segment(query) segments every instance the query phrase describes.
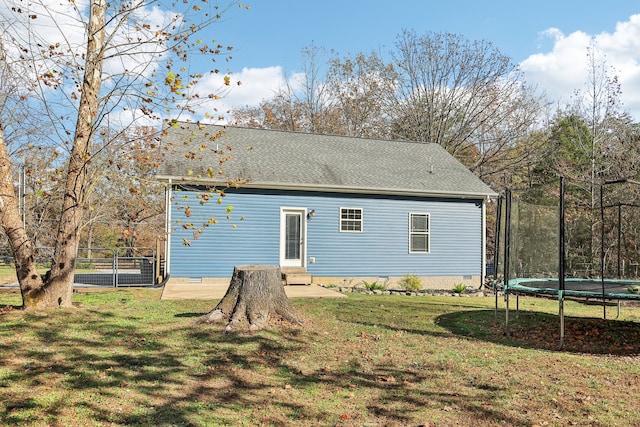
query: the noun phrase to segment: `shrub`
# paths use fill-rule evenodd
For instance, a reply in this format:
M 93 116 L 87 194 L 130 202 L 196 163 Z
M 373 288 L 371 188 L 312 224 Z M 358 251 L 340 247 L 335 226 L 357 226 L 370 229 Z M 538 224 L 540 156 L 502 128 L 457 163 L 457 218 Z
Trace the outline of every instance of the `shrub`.
M 379 283 L 376 281 L 370 283 L 366 281 L 362 281 L 366 289 L 370 291 L 383 290 L 387 289 L 384 283 Z
M 453 289 L 454 292 L 457 293 L 463 293 L 467 290 L 467 286 L 465 284 L 461 283 L 455 285 Z
M 417 292 L 422 289 L 423 285 L 419 277 L 414 273 L 410 274 L 407 274 L 401 279 L 399 283 L 402 287 L 408 291 L 413 292 Z

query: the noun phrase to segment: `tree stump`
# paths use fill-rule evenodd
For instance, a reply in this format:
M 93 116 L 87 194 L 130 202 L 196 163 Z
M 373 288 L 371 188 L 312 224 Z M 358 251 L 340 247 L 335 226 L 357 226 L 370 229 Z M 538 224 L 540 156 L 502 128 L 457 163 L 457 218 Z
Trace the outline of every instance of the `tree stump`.
M 295 311 L 284 290 L 281 271 L 278 266 L 257 265 L 235 266 L 227 293 L 212 311 L 198 319 L 200 323 L 210 323 L 222 320 L 229 320 L 224 332 L 232 332 L 242 323 L 249 321 L 249 331 L 256 331 L 262 329 L 266 324 L 271 314 L 279 315 L 286 320 L 296 323 L 301 324 L 301 319 Z

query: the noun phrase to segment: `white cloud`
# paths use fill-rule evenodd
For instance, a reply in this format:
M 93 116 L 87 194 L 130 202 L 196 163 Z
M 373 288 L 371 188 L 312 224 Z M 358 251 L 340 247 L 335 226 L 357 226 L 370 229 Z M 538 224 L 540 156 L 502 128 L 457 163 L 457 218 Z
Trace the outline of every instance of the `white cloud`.
M 261 101 L 272 98 L 278 91 L 287 89 L 287 84 L 294 91 L 298 89 L 301 81 L 299 73 L 291 76 L 286 75 L 280 65 L 262 68 L 243 68 L 241 72 L 231 74 L 229 86 L 225 86 L 224 75 L 212 73 L 201 80 L 195 89 L 196 93 L 215 93 L 222 97 L 217 100 L 212 100 L 199 107 L 200 111 L 207 111 L 212 115 L 224 115 L 233 108 L 255 107 L 259 105 Z
M 0 3 L 0 32 L 2 39 L 3 47 L 11 61 L 15 63 L 31 63 L 20 58 L 27 56 L 32 57 L 36 65 L 32 67 L 31 75 L 23 76 L 34 80 L 36 72 L 42 73 L 43 66 L 55 69 L 55 60 L 46 60 L 46 50 L 48 46 L 56 47 L 58 52 L 75 52 L 81 47 L 84 40 L 84 28 L 82 24 L 83 15 L 87 5 L 85 1 L 71 2 L 39 2 L 27 3 L 16 0 L 7 0 Z M 40 55 L 41 49 L 45 51 L 45 55 Z
M 546 92 L 551 99 L 562 104 L 568 102 L 576 90 L 584 89 L 587 81 L 587 48 L 593 38 L 596 47 L 608 67 L 612 67 L 611 76 L 617 76 L 621 85 L 623 108 L 632 114 L 636 121 L 640 121 L 640 14 L 630 16 L 628 20 L 617 24 L 613 33 L 603 33 L 592 35 L 577 31 L 567 35 L 556 28 L 550 28 L 541 33 L 542 37 L 551 39 L 554 45 L 549 51 L 532 55 L 519 64 L 528 82 L 535 84 Z
M 148 77 L 153 74 L 167 55 L 166 48 L 167 43 L 158 34 L 170 27 L 179 15 L 175 11 L 161 9 L 156 5 L 148 6 L 141 2 L 141 6 L 133 10 L 131 16 L 127 19 L 110 21 L 107 28 L 108 33 L 107 38 L 111 40 L 110 46 L 106 53 L 106 58 L 103 69 L 104 74 L 112 76 L 127 75 L 131 78 L 137 78 L 141 76 Z
M 245 68 L 239 73 L 232 76 L 243 84 L 233 88 L 227 96 L 226 101 L 232 105 L 243 106 L 256 106 L 263 100 L 273 97 L 280 89 L 286 88 L 287 78 L 283 72 L 282 67 L 278 66 L 263 68 Z
M 139 109 L 132 110 L 130 109 L 123 109 L 121 110 L 117 110 L 109 114 L 104 120 L 111 127 L 117 129 L 123 129 L 132 126 L 134 123 L 138 126 L 145 127 L 158 127 L 162 126 L 162 117 L 151 117 Z

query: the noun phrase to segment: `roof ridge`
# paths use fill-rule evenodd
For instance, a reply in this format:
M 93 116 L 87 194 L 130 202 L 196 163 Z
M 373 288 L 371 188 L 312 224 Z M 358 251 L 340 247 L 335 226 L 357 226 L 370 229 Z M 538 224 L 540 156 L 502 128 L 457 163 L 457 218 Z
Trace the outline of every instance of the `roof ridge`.
M 360 136 L 344 135 L 333 133 L 317 133 L 306 131 L 299 131 L 283 129 L 275 129 L 244 126 L 232 125 L 223 125 L 211 123 L 187 122 L 177 122 L 182 124 L 192 125 L 217 127 L 225 129 L 237 129 L 241 130 L 280 133 L 285 133 L 303 136 L 320 137 L 331 137 L 348 139 L 359 140 L 385 142 L 434 145 L 442 146 L 438 143 L 422 141 L 417 141 L 406 139 L 392 139 L 376 138 Z

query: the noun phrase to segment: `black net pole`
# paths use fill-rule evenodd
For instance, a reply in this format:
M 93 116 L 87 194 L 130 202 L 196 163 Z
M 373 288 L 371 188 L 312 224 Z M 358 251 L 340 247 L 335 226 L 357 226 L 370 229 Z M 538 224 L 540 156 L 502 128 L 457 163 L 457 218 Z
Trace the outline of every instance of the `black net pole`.
M 496 220 L 495 237 L 495 242 L 493 262 L 494 280 L 493 287 L 495 299 L 495 304 L 494 315 L 496 321 L 497 319 L 498 303 L 498 299 L 497 284 L 499 268 L 499 262 L 501 230 L 502 208 L 503 198 L 499 197 L 497 204 Z
M 505 310 L 505 334 L 509 336 L 509 295 L 510 259 L 511 237 L 511 205 L 512 197 L 511 190 L 507 189 L 505 193 L 505 237 L 504 260 L 504 293 L 506 309 Z
M 604 186 L 602 183 L 600 186 L 600 205 L 601 223 L 600 262 L 601 287 L 602 291 L 603 317 L 606 320 L 606 311 L 605 288 L 605 283 L 604 272 L 605 268 L 604 263 L 605 256 L 604 251 L 604 239 L 605 235 L 604 226 L 604 199 L 603 192 Z
M 622 235 L 621 231 L 622 227 L 622 204 L 618 203 L 618 213 L 617 248 L 617 278 L 622 280 L 621 261 L 621 239 Z
M 565 330 L 564 323 L 564 303 L 565 281 L 565 182 L 564 177 L 560 177 L 560 184 L 559 219 L 559 235 L 558 270 L 559 290 L 558 294 L 559 298 L 560 336 L 560 346 L 562 349 L 564 342 L 564 334 Z

